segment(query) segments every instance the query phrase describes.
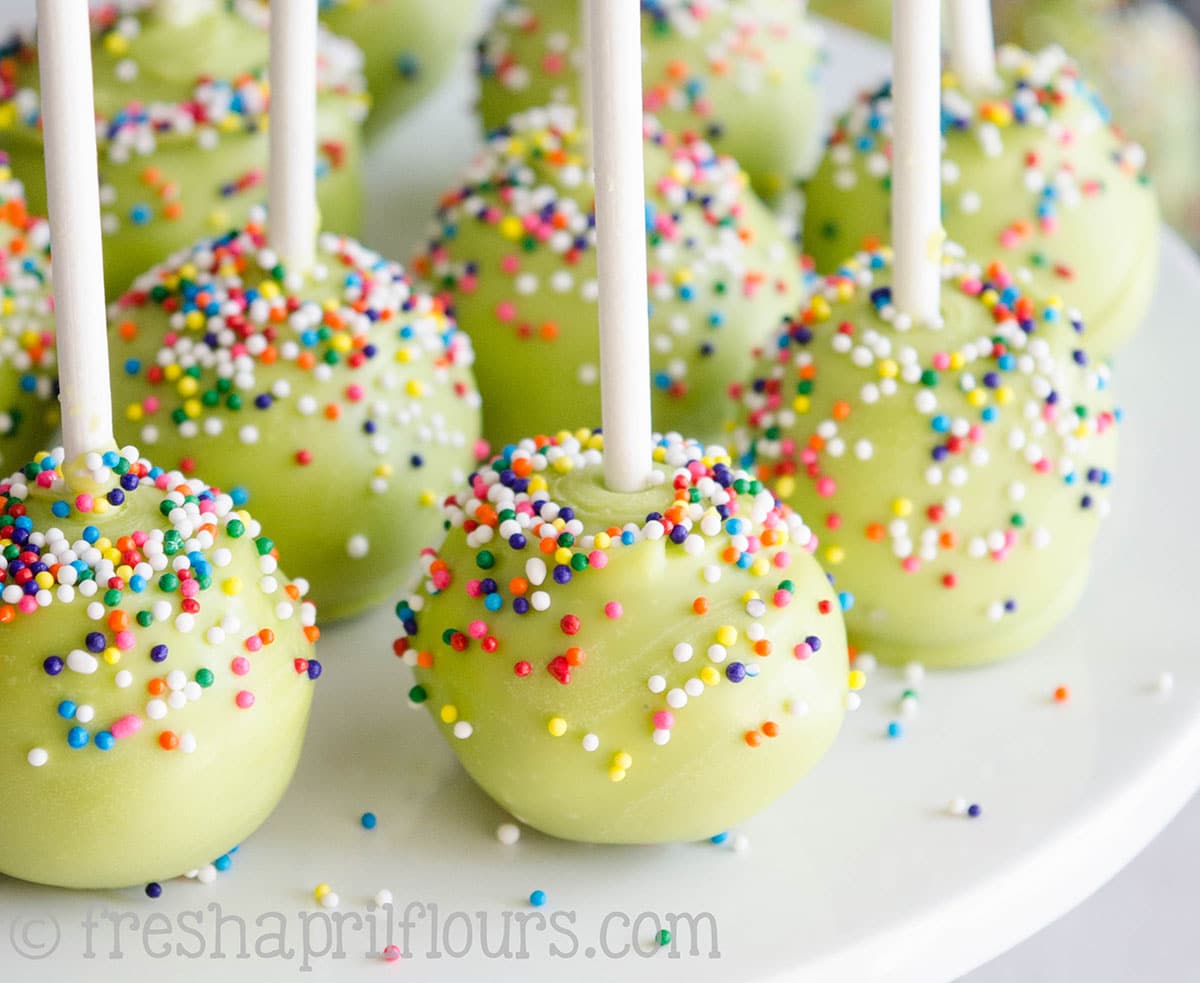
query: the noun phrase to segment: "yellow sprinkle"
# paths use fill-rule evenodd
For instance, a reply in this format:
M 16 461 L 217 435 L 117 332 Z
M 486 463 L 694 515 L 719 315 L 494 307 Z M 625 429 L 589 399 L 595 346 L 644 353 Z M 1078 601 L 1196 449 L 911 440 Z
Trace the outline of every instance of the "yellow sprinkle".
M 334 335 L 330 340 L 331 347 L 338 352 L 342 354 L 348 353 L 352 350 L 353 344 L 350 334 L 343 332 Z
M 331 887 L 327 884 L 322 883 L 316 887 L 313 893 L 315 899 L 319 902 L 323 900 L 331 891 Z
M 190 375 L 184 375 L 179 381 L 176 388 L 180 396 L 185 397 L 190 397 L 195 395 L 199 388 L 199 383 L 197 379 Z
M 124 54 L 128 51 L 129 45 L 128 38 L 123 34 L 116 31 L 112 31 L 105 36 L 103 43 L 105 50 L 110 54 L 116 56 L 120 56 Z
M 172 363 L 164 368 L 164 376 L 167 381 L 174 382 L 178 381 L 183 374 L 183 368 L 177 363 Z
M 406 347 L 397 350 L 395 354 L 395 361 L 402 364 L 408 364 L 412 359 L 412 350 Z
M 574 465 L 573 458 L 565 455 L 556 459 L 553 464 L 554 470 L 561 474 L 565 474 L 573 470 Z
M 950 355 L 950 368 L 953 370 L 960 370 L 965 364 L 965 358 L 961 352 L 956 351 Z
M 566 547 L 560 547 L 555 551 L 554 558 L 556 563 L 560 565 L 569 565 L 573 554 L 571 549 Z
M 203 409 L 203 405 L 201 401 L 193 398 L 185 401 L 182 408 L 189 419 L 196 419 L 201 416 Z
M 831 307 L 824 297 L 818 295 L 812 298 L 809 308 L 816 320 L 823 321 L 828 320 L 831 314 Z
M 909 516 L 913 510 L 913 505 L 912 501 L 906 498 L 896 498 L 892 504 L 892 510 L 895 515 L 902 518 Z
M 419 494 L 418 502 L 420 506 L 427 507 L 436 505 L 438 501 L 438 496 L 436 492 L 430 489 L 426 489 Z
M 127 581 L 133 576 L 133 568 L 127 564 L 123 564 L 118 567 L 114 571 L 117 577 Z
M 540 475 L 537 475 L 530 478 L 529 491 L 532 492 L 543 491 L 548 488 L 545 478 Z
M 1007 405 L 1013 400 L 1013 392 L 1008 386 L 1000 386 L 995 393 L 995 398 L 1000 405 Z
M 719 672 L 712 666 L 706 666 L 699 671 L 699 677 L 704 684 L 710 686 L 716 685 L 719 682 L 720 676 Z
M 126 409 L 125 414 L 127 419 L 132 422 L 141 422 L 144 418 L 144 411 L 141 403 L 132 403 Z
M 866 680 L 866 674 L 860 670 L 853 670 L 849 673 L 848 682 L 849 688 L 854 691 L 860 690 L 865 686 Z
M 43 571 L 34 578 L 40 589 L 49 589 L 54 585 L 55 581 L 53 576 L 47 571 Z
M 606 531 L 595 534 L 594 543 L 595 547 L 601 550 L 607 550 L 611 545 L 611 538 Z
M 792 403 L 792 407 L 795 412 L 805 414 L 809 412 L 811 404 L 810 398 L 806 395 L 800 394 L 795 397 Z
M 613 760 L 613 764 L 623 769 L 627 770 L 632 766 L 633 760 L 631 756 L 625 751 L 614 753 Z
M 754 560 L 749 569 L 751 574 L 755 576 L 764 576 L 769 570 L 769 561 L 764 557 L 760 555 Z
M 786 475 L 779 478 L 776 482 L 776 489 L 782 499 L 788 499 L 795 492 L 796 486 L 795 480 L 791 475 Z
M 734 645 L 737 641 L 738 637 L 738 632 L 733 626 L 725 625 L 718 628 L 715 634 L 716 639 L 718 643 L 727 647 Z
M 389 464 L 383 463 L 385 464 L 379 464 L 375 469 L 375 475 L 379 477 L 391 477 L 393 473 L 393 467 Z
M 447 704 L 442 707 L 440 711 L 440 717 L 443 722 L 447 724 L 454 723 L 458 718 L 458 712 L 457 707 L 451 704 Z
M 547 727 L 548 731 L 552 736 L 559 737 L 563 736 L 566 732 L 567 726 L 565 719 L 558 717 L 553 717 L 548 722 Z
M 626 771 L 614 765 L 609 768 L 608 773 L 611 781 L 615 782 L 619 782 L 624 780 L 626 776 Z
M 971 406 L 977 408 L 984 406 L 987 402 L 987 395 L 985 390 L 979 389 L 973 389 L 967 395 L 967 399 Z
M 241 579 L 237 577 L 232 577 L 225 579 L 222 583 L 222 591 L 229 596 L 236 596 L 241 593 L 243 587 L 243 583 Z
M 110 647 L 105 650 L 103 657 L 107 665 L 116 665 L 120 663 L 122 657 L 120 650 L 115 647 Z
M 514 216 L 509 216 L 500 221 L 499 230 L 502 237 L 509 240 L 516 240 L 520 238 L 523 230 L 521 221 Z
M 752 601 L 761 599 L 761 595 L 755 590 L 748 590 L 742 593 L 740 600 L 742 604 L 747 604 Z
M 189 312 L 185 315 L 184 322 L 186 327 L 191 330 L 197 330 L 202 329 L 205 325 L 206 320 L 202 312 L 194 310 Z
M 878 367 L 878 372 L 881 378 L 895 378 L 898 374 L 899 370 L 898 363 L 892 359 L 888 358 L 880 361 Z
M 830 546 L 824 551 L 826 562 L 832 565 L 837 565 L 842 563 L 845 558 L 845 553 L 843 548 L 839 546 Z
M 424 387 L 421 381 L 417 379 L 410 379 L 405 385 L 405 391 L 407 395 L 414 397 L 419 397 L 424 395 Z
M 210 229 L 224 229 L 228 227 L 230 223 L 229 214 L 226 210 L 217 208 L 213 210 L 209 215 L 207 219 L 207 223 Z M 223 272 L 222 276 L 229 276 L 233 271 L 231 266 L 228 272 Z

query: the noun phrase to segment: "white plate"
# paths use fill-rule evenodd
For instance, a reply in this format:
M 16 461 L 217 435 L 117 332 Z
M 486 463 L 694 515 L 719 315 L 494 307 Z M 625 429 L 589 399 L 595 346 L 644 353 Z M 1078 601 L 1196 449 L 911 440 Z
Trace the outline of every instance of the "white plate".
M 1200 631 L 1195 624 L 1198 478 L 1193 404 L 1200 353 L 1200 263 L 1169 233 L 1164 244 L 1163 277 L 1150 327 L 1120 362 L 1119 382 L 1127 412 L 1117 507 L 1097 549 L 1095 579 L 1079 611 L 1044 644 L 1019 661 L 985 670 L 927 678 L 920 686 L 921 712 L 898 741 L 884 736 L 904 684 L 897 672 L 878 671 L 833 753 L 786 800 L 744 827 L 749 852 L 705 844 L 660 848 L 587 848 L 526 833 L 516 847 L 501 846 L 493 832 L 506 817 L 467 781 L 425 715 L 406 707 L 408 672 L 387 653 L 396 628 L 390 610 L 327 632 L 320 653 L 327 666 L 302 771 L 281 808 L 213 887 L 175 881 L 157 903 L 134 891 L 78 895 L 0 880 L 0 979 L 18 981 L 200 979 L 219 971 L 232 981 L 378 977 L 388 918 L 366 907 L 381 887 L 394 892 L 397 923 L 409 902 L 438 905 L 439 935 L 449 928 L 449 947 L 461 948 L 470 919 L 474 946 L 463 958 L 429 955 L 432 913 L 412 909 L 411 957 L 392 969 L 410 980 L 686 980 L 940 981 L 950 979 L 1015 944 L 1086 897 L 1153 837 L 1200 784 Z M 447 177 L 469 156 L 475 133 L 463 78 L 393 133 L 371 161 L 372 241 L 405 256 Z M 831 106 L 887 70 L 879 47 L 836 33 Z M 532 889 L 546 891 L 548 927 L 526 926 L 528 958 L 489 958 L 481 952 L 479 912 L 488 920 L 491 951 L 501 944 L 503 911 L 527 914 Z M 605 955 L 654 936 L 653 918 L 626 929 L 642 913 L 712 915 L 700 924 L 697 956 L 686 921 L 676 924 L 678 953 Z M 323 881 L 340 894 L 344 916 L 341 956 L 327 946 L 331 917 L 314 906 L 311 891 Z M 980 819 L 950 817 L 944 807 L 958 795 L 982 806 Z M 292 949 L 275 958 L 239 958 L 244 924 L 247 954 Z M 367 833 L 357 819 L 368 809 L 378 815 L 379 828 Z M 1173 693 L 1155 690 L 1163 671 L 1175 674 Z M 1059 684 L 1072 690 L 1067 705 L 1051 699 Z M 519 949 L 519 927 L 512 922 L 511 953 Z M 720 957 L 711 959 L 713 923 Z

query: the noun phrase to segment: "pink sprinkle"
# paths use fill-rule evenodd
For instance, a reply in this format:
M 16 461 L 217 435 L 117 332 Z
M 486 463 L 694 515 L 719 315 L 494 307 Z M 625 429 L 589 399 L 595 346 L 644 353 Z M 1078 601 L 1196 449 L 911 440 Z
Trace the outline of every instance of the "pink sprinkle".
M 818 495 L 825 498 L 832 497 L 836 492 L 836 482 L 831 477 L 823 477 L 817 480 L 816 489 Z
M 486 623 L 480 620 L 473 620 L 468 627 L 468 634 L 472 637 L 478 639 L 484 637 L 487 632 L 487 628 Z
M 396 945 L 393 944 L 386 947 L 383 951 L 383 957 L 386 962 L 395 962 L 401 960 L 401 949 Z
M 253 693 L 244 689 L 238 693 L 236 697 L 236 705 L 241 709 L 248 709 L 254 706 L 255 701 L 255 697 Z
M 189 578 L 185 580 L 181 580 L 180 587 L 181 594 L 186 598 L 191 598 L 196 596 L 200 590 L 200 586 L 197 580 Z
M 161 400 L 156 396 L 147 396 L 143 401 L 143 409 L 146 414 L 155 414 L 161 407 Z
M 502 258 L 501 263 L 501 268 L 504 273 L 511 275 L 515 275 L 520 270 L 520 260 L 518 256 L 510 254 Z
M 347 387 L 346 392 L 347 398 L 353 402 L 361 401 L 364 395 L 364 391 L 362 385 L 354 384 Z
M 511 301 L 503 301 L 496 305 L 496 318 L 505 324 L 515 319 L 516 315 L 516 309 L 515 304 Z
M 909 556 L 904 559 L 901 565 L 905 572 L 910 573 L 916 573 L 920 568 L 920 563 L 917 557 Z
M 623 607 L 618 601 L 610 601 L 605 605 L 604 610 L 606 616 L 611 619 L 619 619 L 623 614 Z
M 481 438 L 475 442 L 473 449 L 474 457 L 476 461 L 485 461 L 490 455 L 490 443 L 486 440 Z
M 244 647 L 251 653 L 255 653 L 261 650 L 263 646 L 261 638 L 255 634 L 246 639 Z
M 37 485 L 42 488 L 49 488 L 53 484 L 54 478 L 54 473 L 51 471 L 43 471 L 38 474 L 36 478 Z
M 122 739 L 131 736 L 139 731 L 142 726 L 142 721 L 137 715 L 128 715 L 119 719 L 111 726 L 110 731 L 115 739 Z
M 237 656 L 231 661 L 230 668 L 233 673 L 238 676 L 244 676 L 249 673 L 251 666 L 250 660 L 243 656 Z
M 947 370 L 950 366 L 950 357 L 948 353 L 938 352 L 933 356 L 932 363 L 933 367 L 940 371 Z
M 92 496 L 85 493 L 77 496 L 75 502 L 76 510 L 82 513 L 90 513 L 94 505 L 94 500 Z
M 135 636 L 133 632 L 129 630 L 123 630 L 117 632 L 114 637 L 114 641 L 117 648 L 122 651 L 127 651 L 133 647 L 135 643 Z
M 24 595 L 18 603 L 18 607 L 21 612 L 27 614 L 31 613 L 37 610 L 38 606 L 35 596 L 31 595 Z
M 773 596 L 773 603 L 778 608 L 786 607 L 790 603 L 792 596 L 789 592 L 781 589 L 776 591 Z
M 469 597 L 476 598 L 482 596 L 482 580 L 474 579 L 468 581 L 465 586 L 466 592 Z
M 796 659 L 803 661 L 809 659 L 813 653 L 812 647 L 806 642 L 801 642 L 794 646 L 793 652 Z
M 675 723 L 675 716 L 669 711 L 664 710 L 656 712 L 653 716 L 653 721 L 655 729 L 660 730 L 668 730 L 672 729 Z
M 608 557 L 607 553 L 601 550 L 593 550 L 588 557 L 590 566 L 595 569 L 602 569 L 607 566 L 608 561 Z

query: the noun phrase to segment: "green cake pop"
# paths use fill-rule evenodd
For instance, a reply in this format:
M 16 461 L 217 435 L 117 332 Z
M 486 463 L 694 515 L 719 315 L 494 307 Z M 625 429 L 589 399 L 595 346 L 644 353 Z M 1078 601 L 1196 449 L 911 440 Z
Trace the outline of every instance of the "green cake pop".
M 196 0 L 197 18 L 180 24 L 166 14 L 171 4 L 138 3 L 128 12 L 109 4 L 93 13 L 93 53 L 105 246 L 106 293 L 114 297 L 150 266 L 205 235 L 214 235 L 244 222 L 251 207 L 263 200 L 266 163 L 267 52 L 266 9 L 253 0 L 214 4 Z M 360 128 L 367 109 L 359 52 L 351 44 L 326 34 L 322 37 L 319 65 L 319 196 L 325 224 L 354 232 L 360 223 Z M 32 211 L 45 213 L 37 50 L 31 39 L 17 37 L 0 51 L 0 144 L 9 152 L 13 172 L 27 184 Z
M 373 101 L 367 129 L 374 131 L 406 112 L 431 93 L 453 66 L 458 55 L 464 51 L 478 14 L 477 0 L 460 0 L 447 4 L 432 3 L 427 0 L 320 0 L 320 19 L 334 33 L 352 40 L 364 53 L 364 69 Z
M 725 452 L 674 436 L 655 440 L 652 488 L 638 493 L 614 493 L 604 486 L 601 436 L 585 431 L 510 445 L 445 504 L 449 535 L 440 549 L 424 552 L 425 585 L 397 609 L 404 630 L 394 651 L 417 670 L 410 700 L 425 705 L 471 776 L 506 810 L 541 831 L 568 839 L 610 843 L 649 843 L 710 837 L 751 816 L 791 787 L 828 749 L 840 726 L 850 678 L 840 598 L 809 553 L 817 544 L 808 526 L 755 478 L 732 467 Z
M 518 115 L 492 137 L 461 182 L 443 197 L 426 249 L 413 263 L 415 273 L 433 282 L 474 342 L 487 438 L 497 445 L 533 433 L 600 424 L 599 354 L 593 182 L 583 137 L 572 108 L 560 106 Z M 645 155 L 654 414 L 658 427 L 710 439 L 722 434 L 728 408 L 724 389 L 749 370 L 751 348 L 769 336 L 801 296 L 802 274 L 798 258 L 762 204 L 746 188 L 744 175 L 732 159 L 715 155 L 707 144 L 680 142 L 647 121 Z
M 1155 196 L 1143 173 L 1144 153 L 1138 145 L 1127 143 L 1112 125 L 1102 103 L 1060 48 L 1034 55 L 1006 45 L 997 55 L 1002 89 L 977 97 L 960 90 L 948 72 L 943 85 L 943 219 L 947 234 L 973 256 L 1001 256 L 1021 284 L 1040 297 L 1069 296 L 1087 321 L 1089 348 L 1099 355 L 1109 354 L 1130 338 L 1146 314 L 1158 271 L 1159 214 Z M 889 86 L 857 102 L 835 127 L 825 159 L 807 186 L 803 244 L 823 273 L 863 246 L 875 246 L 889 238 L 891 118 Z
M 471 343 L 445 314 L 439 302 L 415 291 L 404 270 L 344 236 L 320 235 L 315 266 L 303 274 L 287 270 L 267 245 L 259 210 L 244 229 L 201 242 L 141 277 L 111 310 L 114 398 L 121 427 L 173 466 L 195 469 L 223 487 L 248 487 L 252 505 L 288 557 L 292 572 L 307 579 L 324 618 L 343 618 L 385 598 L 415 566 L 417 551 L 442 528 L 437 505 L 447 488 L 459 484 L 474 462 L 479 430 L 479 397 L 473 381 Z
M 0 470 L 12 469 L 31 459 L 41 447 L 48 445 L 59 423 L 49 252 L 49 229 L 45 220 L 29 214 L 22 185 L 11 177 L 4 154 L 0 151 Z
M 233 848 L 262 824 L 283 793 L 297 765 L 320 663 L 313 658 L 315 608 L 280 571 L 273 543 L 233 499 L 181 474 L 157 469 L 130 450 L 93 455 L 88 467 L 103 492 L 76 495 L 62 481 L 62 449 L 45 454 L 0 484 L 0 783 L 0 874 L 72 888 L 114 888 L 181 875 Z
M 1069 612 L 1085 586 L 1090 547 L 1109 502 L 1120 412 L 1113 406 L 1107 365 L 1092 360 L 1082 346 L 1082 322 L 1061 303 L 1034 300 L 998 262 L 984 270 L 957 260 L 943 265 L 942 324 L 916 325 L 893 308 L 890 251 L 861 253 L 829 278 L 791 325 L 764 349 L 752 379 L 737 392 L 743 420 L 734 440 L 743 464 L 806 516 L 824 537 L 819 557 L 856 596 L 847 620 L 852 643 L 891 662 L 915 660 L 939 667 L 987 662 L 1031 646 Z
M 821 44 L 820 33 L 805 19 L 803 4 L 788 0 L 642 0 L 644 106 L 669 130 L 696 135 L 712 143 L 719 152 L 735 157 L 750 177 L 756 192 L 770 203 L 780 198 L 795 177 L 807 170 L 817 138 Z M 486 129 L 500 128 L 514 113 L 556 102 L 578 103 L 581 21 L 580 0 L 504 0 L 492 26 L 478 45 L 477 68 L 481 83 L 480 112 Z

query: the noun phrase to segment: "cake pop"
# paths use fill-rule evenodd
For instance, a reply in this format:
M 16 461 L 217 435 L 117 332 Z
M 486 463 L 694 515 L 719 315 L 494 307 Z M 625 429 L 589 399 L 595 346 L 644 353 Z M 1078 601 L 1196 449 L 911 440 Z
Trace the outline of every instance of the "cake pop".
M 642 0 L 644 107 L 669 130 L 701 137 L 722 153 L 734 156 L 749 175 L 755 191 L 769 203 L 780 199 L 793 177 L 808 171 L 817 138 L 822 47 L 820 32 L 804 18 L 804 5 L 790 0 Z M 579 67 L 582 60 L 580 0 L 505 0 L 477 48 L 477 68 L 481 83 L 480 111 L 486 130 L 501 128 L 514 113 L 558 102 L 581 103 Z
M 644 843 L 705 838 L 743 821 L 783 793 L 825 753 L 840 727 L 849 677 L 841 599 L 809 553 L 817 541 L 807 526 L 757 479 L 732 465 L 725 453 L 675 436 L 656 439 L 653 468 L 657 484 L 639 493 L 610 492 L 602 482 L 603 440 L 586 432 L 518 443 L 479 471 L 445 507 L 451 531 L 442 547 L 423 554 L 424 587 L 396 609 L 404 628 L 395 651 L 417 670 L 410 700 L 426 705 L 469 773 L 502 807 L 542 832 L 579 841 Z
M 946 263 L 942 296 L 943 326 L 908 326 L 893 304 L 890 251 L 863 253 L 831 275 L 792 324 L 765 348 L 749 384 L 735 388 L 744 424 L 734 442 L 742 464 L 812 522 L 823 536 L 819 558 L 856 596 L 847 618 L 852 642 L 888 661 L 953 667 L 988 661 L 1029 648 L 1071 610 L 1086 584 L 1090 547 L 1110 503 L 1120 413 L 1112 399 L 1108 366 L 1088 356 L 1080 340 L 1081 323 L 1062 302 L 1036 300 L 998 263 L 983 269 L 960 260 Z
M 446 488 L 461 482 L 473 463 L 479 432 L 479 397 L 471 374 L 472 348 L 436 300 L 415 291 L 404 270 L 346 237 L 328 233 L 316 237 L 312 169 L 299 148 L 312 144 L 303 134 L 315 122 L 309 85 L 291 75 L 309 66 L 302 53 L 316 41 L 316 12 L 285 5 L 274 10 L 271 84 L 276 96 L 270 163 L 270 220 L 265 229 L 260 211 L 242 228 L 198 243 L 144 274 L 111 309 L 111 342 L 118 361 L 113 386 L 124 425 L 161 458 L 224 486 L 248 488 L 253 508 L 289 557 L 292 570 L 309 582 L 325 618 L 344 618 L 388 597 L 415 568 L 417 553 L 442 528 L 437 506 Z
M 316 616 L 300 582 L 290 582 L 279 570 L 274 544 L 231 496 L 152 465 L 131 448 L 118 449 L 112 438 L 100 249 L 101 238 L 86 0 L 39 0 L 49 215 L 55 245 L 55 292 L 65 448 L 40 455 L 0 484 L 0 800 L 0 873 L 45 884 L 79 888 L 114 888 L 184 874 L 236 845 L 260 825 L 280 798 L 297 764 L 320 662 L 312 658 Z
M 1156 277 L 1160 218 L 1155 196 L 1144 172 L 1144 152 L 1115 130 L 1101 101 L 1060 48 L 1033 54 L 1005 46 L 998 54 L 998 88 L 978 92 L 960 86 L 952 72 L 945 75 L 942 98 L 945 157 L 942 164 L 943 218 L 948 238 L 962 245 L 970 256 L 1001 258 L 1022 287 L 1038 297 L 1070 296 L 1088 325 L 1088 347 L 1098 355 L 1109 354 L 1129 339 L 1146 314 Z M 892 149 L 892 92 L 887 84 L 856 103 L 834 128 L 825 157 L 805 190 L 804 246 L 822 272 L 834 272 L 837 263 L 864 247 L 887 241 Z
M 0 151 L 0 470 L 14 468 L 29 460 L 41 448 L 49 444 L 59 422 L 49 252 L 49 229 L 45 220 L 29 214 L 22 185 L 12 178 L 4 153 Z
M 107 292 L 111 298 L 128 288 L 134 277 L 176 250 L 204 236 L 215 235 L 242 224 L 252 206 L 262 201 L 267 151 L 267 11 L 255 0 L 216 4 L 210 0 L 161 0 L 99 7 L 92 14 L 95 98 L 99 139 Z M 319 181 L 321 208 L 326 223 L 354 233 L 361 213 L 359 164 L 362 120 L 367 111 L 360 52 L 349 43 L 323 33 L 320 52 Z M 0 136 L 16 176 L 26 182 L 33 212 L 45 210 L 37 47 L 31 37 L 15 37 L 0 52 Z
M 471 337 L 478 356 L 476 371 L 483 397 L 485 434 L 496 444 L 533 434 L 600 423 L 594 193 L 585 138 L 572 107 L 561 106 L 520 114 L 493 136 L 461 181 L 443 197 L 425 249 L 413 262 L 414 272 L 431 283 Z M 744 377 L 751 364 L 750 349 L 767 338 L 802 296 L 802 271 L 796 253 L 765 208 L 746 188 L 744 175 L 732 159 L 716 155 L 706 143 L 678 141 L 647 120 L 644 139 L 647 213 L 642 227 L 650 248 L 651 366 L 655 418 L 660 428 L 712 439 L 722 434 L 728 407 L 722 395 L 730 379 Z
M 595 90 L 596 211 L 604 435 L 587 430 L 511 443 L 444 504 L 449 532 L 441 548 L 423 554 L 424 585 L 396 609 L 404 631 L 394 651 L 417 670 L 409 700 L 427 706 L 469 773 L 498 803 L 540 831 L 568 839 L 610 843 L 653 843 L 713 836 L 757 811 L 782 794 L 825 753 L 840 725 L 850 682 L 840 598 L 808 552 L 817 545 L 808 526 L 753 477 L 733 468 L 725 452 L 674 435 L 651 437 L 643 153 L 640 129 L 639 16 L 636 0 L 588 0 Z
M 367 131 L 376 132 L 392 120 L 406 112 L 431 93 L 453 66 L 457 55 L 464 52 L 471 32 L 477 27 L 478 4 L 473 0 L 462 0 L 447 4 L 434 4 L 424 0 L 320 0 L 320 19 L 333 33 L 350 39 L 363 51 L 365 73 L 372 100 Z

